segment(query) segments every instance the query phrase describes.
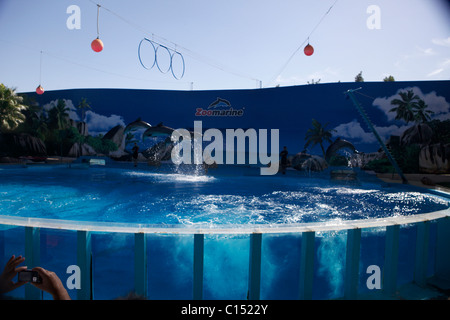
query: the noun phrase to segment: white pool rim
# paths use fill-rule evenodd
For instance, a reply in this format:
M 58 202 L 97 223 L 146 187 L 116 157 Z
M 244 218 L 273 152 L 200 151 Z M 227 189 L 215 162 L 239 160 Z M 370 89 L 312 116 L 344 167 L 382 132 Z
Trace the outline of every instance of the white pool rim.
M 55 219 L 9 216 L 0 215 L 0 224 L 4 225 L 52 229 L 97 232 L 137 233 L 174 234 L 238 234 L 267 233 L 287 233 L 320 232 L 383 227 L 398 225 L 403 225 L 431 221 L 447 217 L 450 217 L 450 208 L 447 209 L 426 213 L 404 216 L 397 216 L 368 219 L 346 220 L 332 220 L 321 222 L 290 224 L 246 224 L 242 225 L 234 224 L 215 225 L 213 224 L 175 225 L 166 225 L 108 222 L 78 221 Z

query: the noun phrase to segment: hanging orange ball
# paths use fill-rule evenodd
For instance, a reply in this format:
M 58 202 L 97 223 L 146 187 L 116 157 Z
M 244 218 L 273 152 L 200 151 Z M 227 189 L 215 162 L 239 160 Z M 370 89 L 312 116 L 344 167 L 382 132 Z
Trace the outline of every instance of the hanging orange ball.
M 98 38 L 96 38 L 96 39 L 92 41 L 91 46 L 92 50 L 96 52 L 99 52 L 103 50 L 103 42 Z
M 310 56 L 314 53 L 314 49 L 313 46 L 311 46 L 308 42 L 308 44 L 304 49 L 304 51 L 305 55 Z
M 38 95 L 42 95 L 44 92 L 44 88 L 40 85 L 36 88 L 36 92 Z

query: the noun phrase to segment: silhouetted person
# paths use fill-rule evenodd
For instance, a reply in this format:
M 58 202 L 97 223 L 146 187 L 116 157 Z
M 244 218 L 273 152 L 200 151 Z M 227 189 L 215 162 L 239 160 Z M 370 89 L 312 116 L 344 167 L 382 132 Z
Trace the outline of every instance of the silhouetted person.
M 288 164 L 288 158 L 287 160 L 288 152 L 286 145 L 285 147 L 284 145 L 283 150 L 280 154 L 281 160 L 280 165 L 281 163 L 281 168 L 282 174 L 285 174 L 286 172 L 286 168 Z
M 137 167 L 138 154 L 139 148 L 137 145 L 136 141 L 134 144 L 134 147 L 132 149 L 133 154 L 132 155 L 134 163 L 134 167 Z

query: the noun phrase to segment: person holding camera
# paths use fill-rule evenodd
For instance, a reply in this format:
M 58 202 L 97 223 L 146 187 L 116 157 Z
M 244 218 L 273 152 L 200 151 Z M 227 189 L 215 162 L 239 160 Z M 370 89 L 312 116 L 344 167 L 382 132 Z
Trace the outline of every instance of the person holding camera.
M 3 272 L 0 276 L 0 296 L 2 296 L 6 293 L 11 291 L 25 284 L 28 281 L 21 281 L 19 277 L 17 282 L 13 282 L 13 278 L 20 273 L 37 273 L 37 282 L 30 278 L 30 283 L 39 289 L 51 294 L 54 300 L 71 300 L 71 299 L 58 276 L 53 272 L 40 267 L 36 267 L 28 271 L 26 266 L 18 266 L 25 261 L 25 258 L 21 256 L 16 257 L 13 255 L 6 264 Z

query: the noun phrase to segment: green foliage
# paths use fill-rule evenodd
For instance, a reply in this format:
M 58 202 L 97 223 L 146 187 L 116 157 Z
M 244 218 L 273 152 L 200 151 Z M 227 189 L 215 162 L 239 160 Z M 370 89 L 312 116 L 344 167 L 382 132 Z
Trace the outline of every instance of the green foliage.
M 419 96 L 414 94 L 413 90 L 407 90 L 409 91 L 399 93 L 401 99 L 392 99 L 391 104 L 395 106 L 395 107 L 388 111 L 392 112 L 396 112 L 395 120 L 403 120 L 407 123 L 411 122 L 420 123 L 428 122 L 431 118 L 431 116 L 434 112 L 430 110 L 427 110 L 428 106 Z
M 450 143 L 450 120 L 441 121 L 439 120 L 433 120 L 427 123 L 430 127 L 432 129 L 433 133 L 431 140 L 431 144 L 441 143 L 445 144 Z
M 320 145 L 324 159 L 325 157 L 325 151 L 323 145 L 324 141 L 325 142 L 331 143 L 332 132 L 336 131 L 331 129 L 326 129 L 329 123 L 326 123 L 324 126 L 315 119 L 312 119 L 312 128 L 308 129 L 305 137 L 306 143 L 303 149 L 305 149 L 311 144 L 313 147 L 318 144 Z
M 119 148 L 115 143 L 110 140 L 104 139 L 100 136 L 96 137 L 88 136 L 86 137 L 80 134 L 77 128 L 71 126 L 69 116 L 69 109 L 63 99 L 58 99 L 54 106 L 46 111 L 33 102 L 31 106 L 25 106 L 21 104 L 23 99 L 31 101 L 26 95 L 22 96 L 16 95 L 14 90 L 7 88 L 2 84 L 0 84 L 0 121 L 2 131 L 9 131 L 13 129 L 28 133 L 39 138 L 45 143 L 48 154 L 65 155 L 75 143 L 85 143 L 93 147 L 96 152 L 100 153 L 107 154 L 111 151 L 115 151 Z M 82 118 L 85 118 L 85 110 L 91 108 L 84 98 L 78 106 L 82 113 Z
M 394 157 L 397 162 L 403 173 L 419 173 L 419 160 L 420 146 L 416 145 L 410 145 L 408 146 L 398 146 L 391 149 L 391 153 Z M 367 170 L 371 170 L 380 173 L 390 173 L 395 172 L 395 169 L 387 158 L 382 159 L 370 161 L 363 169 Z
M 85 98 L 82 98 L 80 101 L 79 105 L 76 107 L 81 110 L 81 121 L 85 122 L 85 113 L 86 113 L 85 109 L 92 109 L 88 102 L 87 102 Z
M 390 173 L 394 171 L 394 167 L 392 166 L 390 162 L 387 158 L 377 160 L 373 160 L 366 164 L 364 168 L 362 169 L 367 170 L 374 171 L 377 173 Z
M 364 79 L 362 75 L 362 71 L 361 71 L 356 75 L 355 80 L 355 82 L 364 82 Z
M 25 121 L 25 115 L 21 112 L 27 110 L 28 107 L 26 105 L 22 104 L 23 98 L 15 93 L 15 89 L 7 88 L 4 84 L 0 83 L 0 131 L 3 132 L 13 131 L 21 124 Z
M 118 147 L 115 143 L 110 140 L 106 139 L 102 139 L 101 137 L 97 137 L 87 136 L 85 142 L 86 143 L 92 147 L 93 147 L 96 152 L 104 154 L 108 154 L 111 151 L 115 151 L 119 148 Z
M 393 155 L 404 174 L 405 173 L 419 173 L 419 160 L 420 146 L 415 144 L 412 145 L 404 146 L 399 146 L 398 148 L 391 150 Z

